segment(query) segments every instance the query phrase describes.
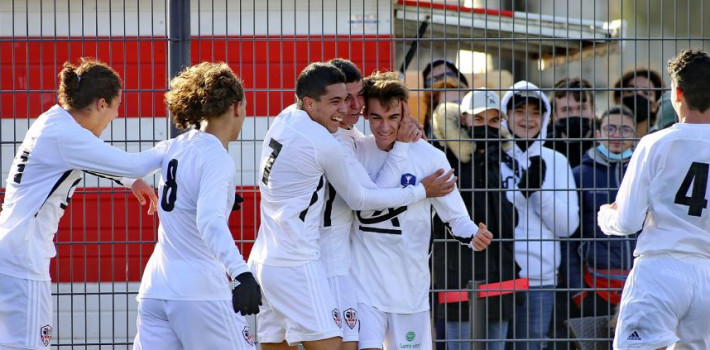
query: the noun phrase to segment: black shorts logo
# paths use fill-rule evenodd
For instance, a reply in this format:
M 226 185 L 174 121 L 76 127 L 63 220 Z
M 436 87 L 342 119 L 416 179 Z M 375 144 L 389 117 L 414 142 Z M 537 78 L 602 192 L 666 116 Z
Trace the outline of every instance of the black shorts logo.
M 358 319 L 357 316 L 357 311 L 351 308 L 349 308 L 344 311 L 343 315 L 346 322 L 346 323 L 350 329 L 354 329 L 354 328 L 357 324 Z
M 254 344 L 254 338 L 250 331 L 249 327 L 247 326 L 246 325 L 242 331 L 242 334 L 245 340 L 248 344 L 253 346 Z
M 40 338 L 44 346 L 49 346 L 50 343 L 52 338 L 52 326 L 48 325 L 46 325 L 40 328 Z
M 342 319 L 339 311 L 337 308 L 332 310 L 332 316 L 334 321 L 339 328 L 342 328 Z

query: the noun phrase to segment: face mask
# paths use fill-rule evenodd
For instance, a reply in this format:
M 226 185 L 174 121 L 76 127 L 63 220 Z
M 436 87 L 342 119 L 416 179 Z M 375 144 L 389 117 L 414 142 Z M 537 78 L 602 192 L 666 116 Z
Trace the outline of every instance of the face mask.
M 620 154 L 609 151 L 604 145 L 600 144 L 597 146 L 597 150 L 604 156 L 608 159 L 611 160 L 622 160 L 629 159 L 632 155 L 633 150 L 629 149 L 626 150 Z
M 561 119 L 554 126 L 558 134 L 564 133 L 568 138 L 573 139 L 579 139 L 585 137 L 591 129 L 591 119 L 587 118 L 583 118 L 579 116 L 573 116 Z
M 646 97 L 636 94 L 632 96 L 627 96 L 622 99 L 623 105 L 627 107 L 633 111 L 636 118 L 636 123 L 648 120 L 651 116 L 650 105 L 650 101 Z
M 476 149 L 486 149 L 486 142 L 499 142 L 500 137 L 500 132 L 498 128 L 491 127 L 486 125 L 480 126 L 473 126 L 471 129 L 471 134 L 473 139 L 476 144 Z

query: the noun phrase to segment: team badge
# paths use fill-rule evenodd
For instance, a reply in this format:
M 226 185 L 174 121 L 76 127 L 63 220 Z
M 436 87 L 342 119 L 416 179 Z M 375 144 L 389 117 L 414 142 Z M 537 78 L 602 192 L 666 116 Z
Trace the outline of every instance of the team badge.
M 42 341 L 42 342 L 45 346 L 49 346 L 52 336 L 52 328 L 50 325 L 46 325 L 40 328 L 40 337 Z
M 412 186 L 416 185 L 416 176 L 413 175 L 409 173 L 406 173 L 401 176 L 401 184 L 403 188 L 408 187 L 406 186 L 412 185 Z
M 341 318 L 339 310 L 337 308 L 332 310 L 332 316 L 334 321 L 339 328 L 342 328 L 342 318 Z
M 412 342 L 415 338 L 416 336 L 415 332 L 411 331 L 410 331 L 406 333 L 406 339 L 408 342 Z
M 346 323 L 350 329 L 354 329 L 354 328 L 357 324 L 358 319 L 357 316 L 357 311 L 351 308 L 349 308 L 344 311 L 343 315 L 346 322 Z
M 253 346 L 254 344 L 254 338 L 250 331 L 249 327 L 247 326 L 246 325 L 242 331 L 242 334 L 245 340 L 248 344 Z

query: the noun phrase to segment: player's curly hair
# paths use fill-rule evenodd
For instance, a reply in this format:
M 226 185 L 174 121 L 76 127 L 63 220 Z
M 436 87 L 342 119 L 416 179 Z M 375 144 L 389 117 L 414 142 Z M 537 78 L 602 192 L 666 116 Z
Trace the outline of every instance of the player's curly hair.
M 377 99 L 383 107 L 391 108 L 395 105 L 403 101 L 407 101 L 409 97 L 409 92 L 406 86 L 398 77 L 396 73 L 392 72 L 383 72 L 375 71 L 369 76 L 363 79 L 363 93 L 365 101 L 372 99 Z M 365 103 L 365 112 L 367 112 L 367 103 Z
M 171 80 L 170 89 L 165 95 L 166 104 L 172 115 L 172 120 L 179 129 L 187 129 L 192 125 L 199 128 L 201 121 L 212 118 L 221 116 L 231 105 L 244 100 L 244 93 L 242 83 L 226 63 L 203 62 L 186 68 Z
M 65 62 L 62 69 L 58 75 L 59 82 L 58 95 L 59 104 L 64 108 L 77 110 L 82 109 L 98 99 L 103 98 L 110 104 L 116 96 L 117 97 L 121 88 L 121 81 L 119 76 L 111 67 L 104 63 L 87 57 L 81 57 L 78 65 L 73 65 L 69 62 Z
M 703 112 L 710 108 L 710 55 L 699 49 L 693 50 L 683 50 L 674 58 L 669 60 L 667 68 L 670 77 L 675 87 L 681 90 L 689 108 L 701 112 Z

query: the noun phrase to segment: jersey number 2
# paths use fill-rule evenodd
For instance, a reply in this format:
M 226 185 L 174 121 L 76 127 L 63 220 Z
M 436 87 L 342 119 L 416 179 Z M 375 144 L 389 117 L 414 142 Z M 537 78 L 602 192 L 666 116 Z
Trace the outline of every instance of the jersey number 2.
M 176 173 L 178 165 L 178 159 L 173 159 L 169 161 L 167 168 L 167 179 L 163 188 L 161 206 L 164 211 L 169 212 L 173 210 L 175 204 L 177 192 L 178 187 L 176 181 Z
M 706 163 L 693 162 L 690 167 L 680 187 L 675 196 L 674 203 L 689 206 L 688 215 L 700 217 L 702 215 L 702 211 L 707 208 L 708 201 L 705 197 L 707 191 L 708 179 L 708 175 L 710 171 L 710 164 Z M 690 196 L 686 196 L 692 182 L 693 186 Z

